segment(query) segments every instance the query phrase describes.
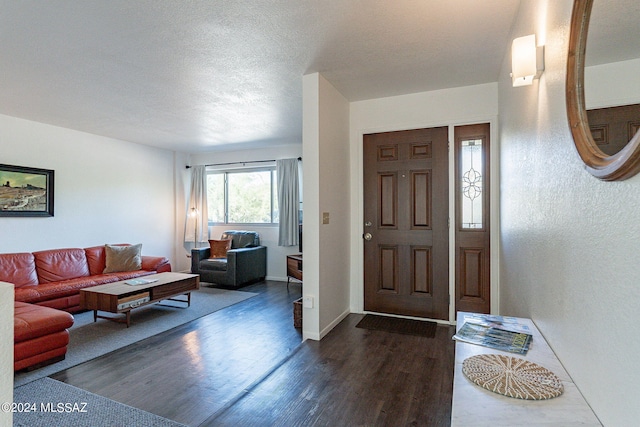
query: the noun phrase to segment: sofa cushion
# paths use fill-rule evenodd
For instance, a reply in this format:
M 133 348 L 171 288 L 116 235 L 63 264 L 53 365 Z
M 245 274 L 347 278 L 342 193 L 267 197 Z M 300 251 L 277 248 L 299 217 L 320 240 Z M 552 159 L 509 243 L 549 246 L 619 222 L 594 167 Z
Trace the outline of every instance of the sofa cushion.
M 16 343 L 65 330 L 73 325 L 74 319 L 72 315 L 66 312 L 36 305 L 19 302 L 14 302 L 14 342 Z
M 36 273 L 36 268 L 34 256 L 30 253 L 14 253 L 12 254 L 0 254 L 0 281 L 3 281 L 13 283 L 16 289 L 25 286 L 38 284 L 38 277 Z
M 253 231 L 249 231 L 227 230 L 221 235 L 221 239 L 232 239 L 232 249 L 260 246 L 260 242 L 259 233 Z
M 144 270 L 153 271 L 158 273 L 165 272 L 171 272 L 171 266 L 168 259 L 166 257 L 142 256 L 142 269 Z
M 201 270 L 222 271 L 227 271 L 227 258 L 221 258 L 217 259 L 209 258 L 211 259 L 206 259 L 200 262 L 199 266 Z
M 129 246 L 111 245 L 105 245 L 105 259 L 106 265 L 103 273 L 123 272 L 140 270 L 142 267 L 142 259 L 141 254 L 142 244 L 137 244 Z
M 90 275 L 102 275 L 106 265 L 105 245 L 101 245 L 99 246 L 95 246 L 84 249 L 86 254 L 87 262 L 89 267 Z M 115 244 L 110 246 L 131 246 L 124 242 L 123 244 Z
M 98 285 L 90 276 L 85 278 L 78 278 L 52 283 L 41 284 L 36 288 L 39 295 L 37 298 L 31 300 L 31 302 L 39 303 L 40 302 L 58 298 L 70 296 L 78 294 L 80 289 Z
M 108 274 L 104 274 L 92 275 L 91 278 L 96 284 L 100 285 L 108 283 L 111 283 L 120 280 L 115 273 L 112 273 Z
M 209 240 L 210 250 L 210 258 L 226 258 L 228 249 L 231 249 L 232 239 L 226 239 L 224 240 Z
M 135 270 L 137 271 L 122 272 L 108 273 L 107 276 L 112 276 L 116 278 L 116 281 L 126 280 L 143 276 L 151 275 L 156 273 L 154 271 L 140 270 Z
M 64 358 L 69 340 L 69 333 L 67 329 L 29 340 L 20 342 L 14 344 L 14 372 L 40 364 L 45 364 L 52 360 L 59 358 Z
M 65 280 L 81 277 L 89 276 L 89 270 L 84 249 L 63 249 L 49 250 L 34 252 L 36 270 L 40 284 Z
M 14 289 L 14 297 L 15 301 L 28 302 L 26 303 L 35 301 L 39 298 L 40 294 L 37 290 L 38 289 L 37 285 L 30 285 Z
M 105 248 L 104 244 L 99 246 L 84 248 L 89 270 L 91 276 L 98 275 L 102 274 L 104 270 L 106 265 L 105 256 Z

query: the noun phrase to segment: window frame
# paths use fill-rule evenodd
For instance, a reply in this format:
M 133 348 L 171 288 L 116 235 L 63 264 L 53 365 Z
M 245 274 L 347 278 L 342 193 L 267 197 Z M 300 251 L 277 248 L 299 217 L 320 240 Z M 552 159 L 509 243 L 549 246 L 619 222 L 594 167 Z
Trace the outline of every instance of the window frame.
M 247 226 L 251 226 L 274 227 L 279 225 L 279 217 L 275 218 L 276 209 L 273 209 L 277 203 L 277 182 L 276 165 L 270 166 L 250 167 L 226 169 L 207 169 L 207 184 L 210 175 L 223 175 L 223 179 L 224 187 L 223 191 L 224 205 L 224 221 L 219 223 L 208 218 L 208 226 L 232 226 L 236 225 Z M 260 172 L 266 171 L 270 172 L 270 222 L 229 222 L 229 175 L 238 174 Z

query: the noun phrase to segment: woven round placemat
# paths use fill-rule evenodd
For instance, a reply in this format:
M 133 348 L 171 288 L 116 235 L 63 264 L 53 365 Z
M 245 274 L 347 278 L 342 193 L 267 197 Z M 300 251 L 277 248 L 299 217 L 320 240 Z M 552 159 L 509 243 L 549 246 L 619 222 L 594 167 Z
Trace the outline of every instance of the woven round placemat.
M 466 377 L 474 383 L 492 392 L 514 398 L 529 400 L 541 400 L 555 398 L 563 393 L 563 386 L 561 380 L 549 370 L 535 363 L 514 357 L 496 354 L 483 354 L 470 357 L 463 361 L 462 370 Z

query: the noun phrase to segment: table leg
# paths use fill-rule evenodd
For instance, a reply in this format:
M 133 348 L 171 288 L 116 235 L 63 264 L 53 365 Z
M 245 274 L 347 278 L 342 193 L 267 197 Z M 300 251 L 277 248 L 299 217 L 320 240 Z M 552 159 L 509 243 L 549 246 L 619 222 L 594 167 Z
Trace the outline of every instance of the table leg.
M 94 318 L 94 322 L 97 322 L 97 318 L 98 318 L 97 314 L 97 310 L 93 310 Z

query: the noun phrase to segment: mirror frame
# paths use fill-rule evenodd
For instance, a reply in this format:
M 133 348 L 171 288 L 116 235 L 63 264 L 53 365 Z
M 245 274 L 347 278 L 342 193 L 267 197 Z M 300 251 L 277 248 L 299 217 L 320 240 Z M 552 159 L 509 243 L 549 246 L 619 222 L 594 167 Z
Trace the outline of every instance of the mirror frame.
M 585 102 L 584 87 L 584 79 L 585 57 L 589 20 L 594 0 L 574 0 L 571 22 L 567 65 L 566 84 L 566 104 L 569 123 L 576 148 L 589 173 L 602 181 L 612 181 L 628 179 L 640 172 L 640 132 L 636 133 L 623 149 L 612 155 L 607 155 L 598 147 L 593 138 L 589 126 Z

